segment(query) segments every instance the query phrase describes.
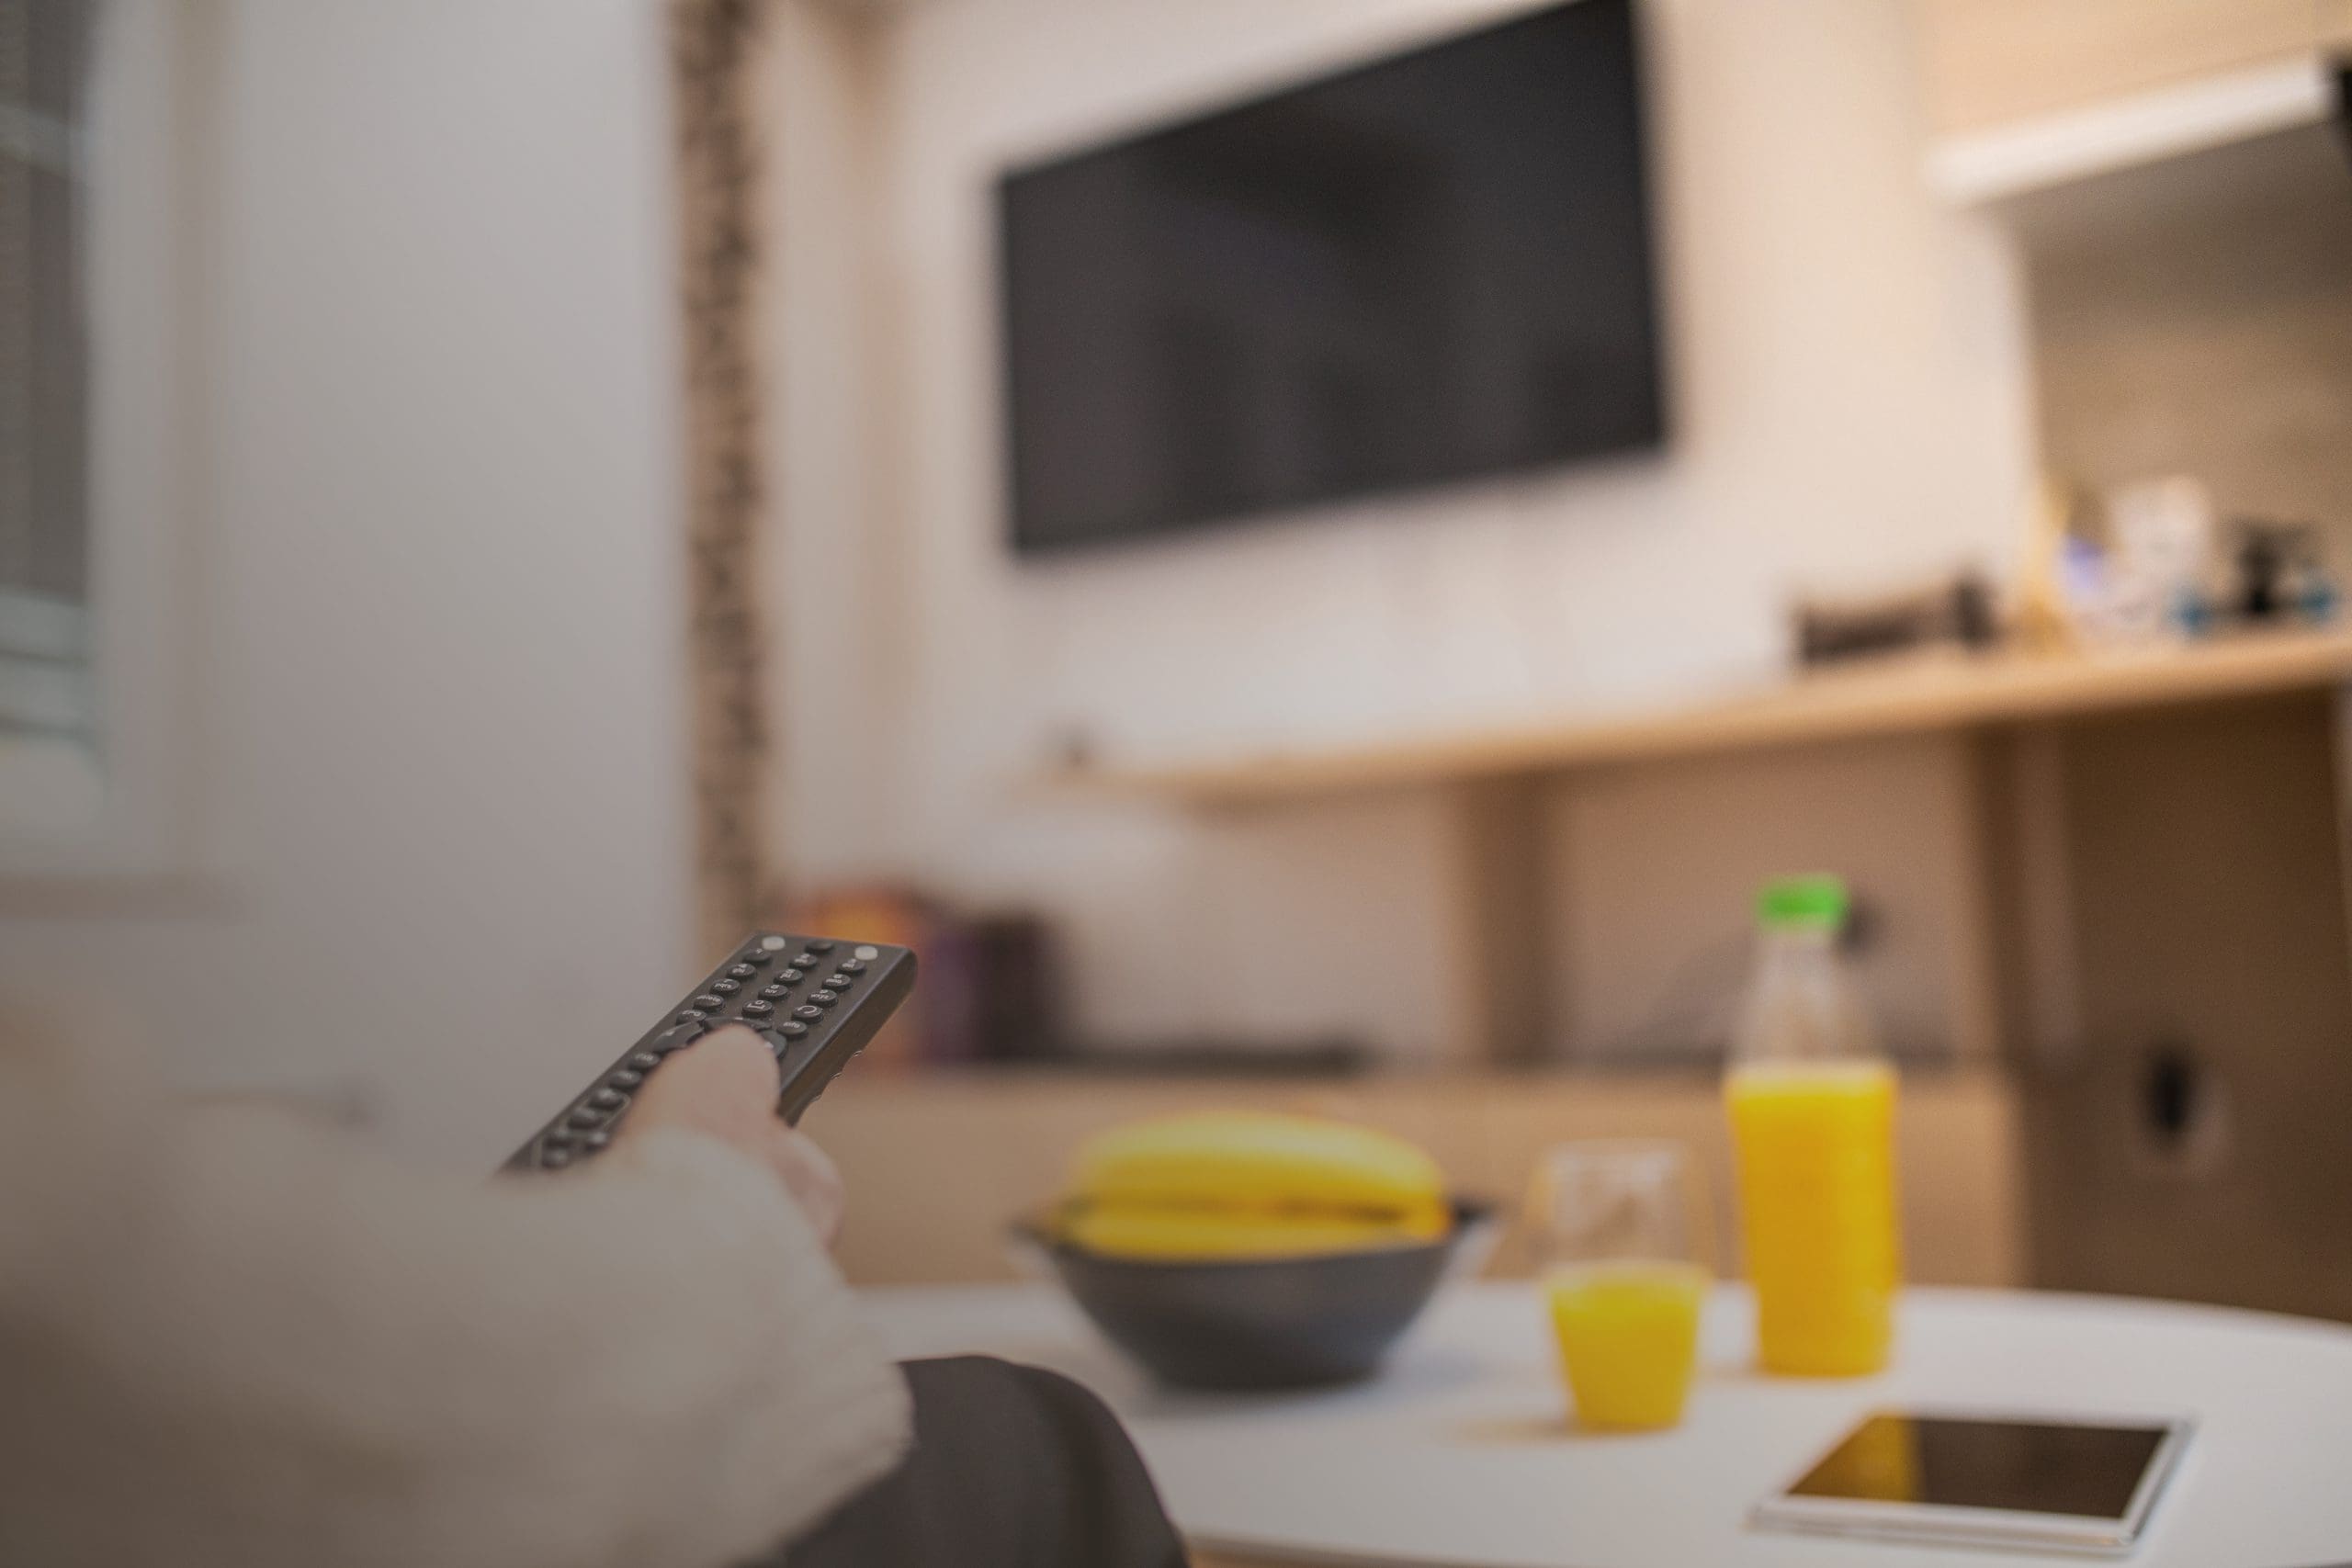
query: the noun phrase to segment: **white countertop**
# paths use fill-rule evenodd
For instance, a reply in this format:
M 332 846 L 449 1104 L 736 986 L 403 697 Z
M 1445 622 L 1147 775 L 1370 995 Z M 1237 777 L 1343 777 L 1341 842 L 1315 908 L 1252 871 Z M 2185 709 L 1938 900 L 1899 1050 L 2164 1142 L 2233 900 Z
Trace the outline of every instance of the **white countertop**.
M 1701 1378 L 1682 1427 L 1663 1434 L 1594 1436 L 1567 1427 L 1538 1296 L 1526 1284 L 1468 1284 L 1449 1290 L 1396 1350 L 1381 1377 L 1352 1388 L 1282 1396 L 1187 1393 L 1159 1390 L 1101 1339 L 1060 1292 L 1045 1285 L 874 1291 L 866 1299 L 899 1355 L 986 1352 L 1060 1370 L 1101 1393 L 1128 1423 L 1177 1523 L 1196 1544 L 1270 1556 L 1458 1568 L 1709 1568 L 1724 1564 L 1902 1564 L 1926 1568 L 2015 1568 L 2036 1558 L 1761 1533 L 1744 1525 L 1747 1507 L 1793 1477 L 1866 1409 L 1906 1403 L 2110 1414 L 2190 1412 L 2200 1427 L 2132 1563 L 2261 1568 L 2352 1561 L 2352 1328 L 2256 1314 L 2128 1300 L 2024 1292 L 1917 1290 L 1906 1293 L 1894 1366 L 1875 1379 L 1817 1382 L 1763 1378 L 1747 1371 L 1751 1309 L 1743 1291 L 1725 1287 L 1709 1305 Z

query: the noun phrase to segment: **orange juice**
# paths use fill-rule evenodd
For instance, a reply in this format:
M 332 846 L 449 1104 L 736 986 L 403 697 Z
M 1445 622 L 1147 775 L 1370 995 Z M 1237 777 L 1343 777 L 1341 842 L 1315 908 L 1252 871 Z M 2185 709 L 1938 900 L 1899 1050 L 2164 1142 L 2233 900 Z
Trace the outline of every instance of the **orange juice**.
M 1601 1427 L 1648 1428 L 1672 1427 L 1679 1420 L 1693 1372 L 1701 1309 L 1709 1280 L 1705 1269 L 1689 1263 L 1629 1261 L 1577 1266 L 1555 1271 L 1547 1280 L 1551 1314 L 1562 1360 L 1579 1422 Z
M 1747 1271 L 1757 1292 L 1759 1363 L 1770 1371 L 1812 1375 L 1853 1375 L 1877 1371 L 1886 1363 L 1891 1342 L 1893 1303 L 1901 1276 L 1893 1158 L 1894 1072 L 1883 1060 L 1841 1061 L 1769 1063 L 1736 1067 L 1726 1080 L 1726 1099 L 1735 1134 Z

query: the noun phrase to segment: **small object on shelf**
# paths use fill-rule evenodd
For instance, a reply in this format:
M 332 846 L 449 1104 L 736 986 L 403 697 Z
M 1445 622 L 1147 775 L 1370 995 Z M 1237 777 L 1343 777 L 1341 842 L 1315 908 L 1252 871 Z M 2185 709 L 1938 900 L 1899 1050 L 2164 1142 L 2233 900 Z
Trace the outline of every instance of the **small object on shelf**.
M 2233 521 L 2239 537 L 2234 556 L 2235 577 L 2229 592 L 2230 609 L 2245 624 L 2322 623 L 2333 617 L 2336 600 L 2335 581 L 2323 565 L 2314 525 L 2242 518 Z
M 834 931 L 852 940 L 910 947 L 922 953 L 925 965 L 925 990 L 877 1040 L 868 1057 L 876 1066 L 1061 1059 L 1066 1054 L 1058 973 L 1051 927 L 1039 917 L 1022 913 L 965 915 L 920 892 L 895 886 L 831 889 L 797 901 L 790 913 L 803 928 Z M 855 960 L 816 954 L 818 978 L 855 973 Z
M 2322 626 L 2335 620 L 2339 595 L 2335 580 L 2323 560 L 2315 525 L 2242 518 L 2232 521 L 2236 542 L 2225 558 L 2216 558 L 2211 582 L 2200 592 L 2183 596 L 2179 620 L 2186 630 L 2199 637 L 2242 630 Z
M 943 1061 L 1019 1062 L 1058 1059 L 1064 1053 L 1066 1033 L 1054 931 L 1046 920 L 1030 914 L 1004 913 L 941 919 L 937 922 L 941 949 L 932 1017 L 935 1023 L 930 1055 Z
M 2205 487 L 2194 478 L 2177 475 L 2123 485 L 2097 497 L 2054 479 L 2045 480 L 2033 520 L 2016 591 L 2019 640 L 2024 647 L 2060 648 L 2069 637 L 2094 644 L 2148 642 L 2169 637 L 2206 637 L 2241 628 L 2324 625 L 2334 619 L 2339 592 L 2324 560 L 2315 525 L 2240 517 L 2222 525 Z
M 1794 610 L 1799 662 L 1807 667 L 1938 645 L 1979 649 L 1992 647 L 1999 635 L 1991 586 L 1980 573 L 1967 570 L 1923 589 L 1871 598 L 1801 601 Z
M 2030 652 L 2050 653 L 2072 650 L 2077 642 L 2075 583 L 2085 564 L 2086 542 L 2080 524 L 2089 502 L 2083 490 L 2054 476 L 2044 476 L 2035 488 L 2028 508 L 2026 539 L 2012 588 L 2011 634 L 2016 646 Z
M 2107 495 L 2104 593 L 2087 608 L 2098 633 L 2120 640 L 2139 640 L 2196 632 L 2200 622 L 2199 608 L 2213 565 L 2216 520 L 2212 502 L 2203 484 L 2191 477 L 2177 475 L 2121 486 Z
M 786 928 L 827 931 L 841 942 L 904 948 L 923 953 L 928 967 L 936 937 L 936 909 L 923 897 L 898 887 L 842 887 L 796 901 L 787 910 Z M 932 1039 L 937 1004 L 927 975 L 925 994 L 901 1009 L 875 1036 L 866 1048 L 865 1061 L 868 1068 L 887 1070 L 907 1066 L 933 1054 Z M 805 967 L 809 984 L 820 985 L 832 971 L 813 964 Z M 791 953 L 797 967 L 802 956 L 820 962 L 838 954 L 812 950 L 806 954 Z

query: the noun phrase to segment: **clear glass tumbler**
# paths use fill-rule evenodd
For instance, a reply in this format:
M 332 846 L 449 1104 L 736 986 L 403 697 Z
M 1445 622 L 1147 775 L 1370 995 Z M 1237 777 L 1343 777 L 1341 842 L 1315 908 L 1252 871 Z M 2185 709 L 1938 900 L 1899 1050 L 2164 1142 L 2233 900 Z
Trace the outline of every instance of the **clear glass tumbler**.
M 1712 1277 L 1694 1163 L 1681 1146 L 1671 1143 L 1607 1140 L 1563 1144 L 1549 1150 L 1539 1163 L 1528 1207 L 1532 1241 L 1577 1422 L 1597 1428 L 1640 1429 L 1673 1427 L 1680 1420 L 1695 1368 L 1700 1315 Z

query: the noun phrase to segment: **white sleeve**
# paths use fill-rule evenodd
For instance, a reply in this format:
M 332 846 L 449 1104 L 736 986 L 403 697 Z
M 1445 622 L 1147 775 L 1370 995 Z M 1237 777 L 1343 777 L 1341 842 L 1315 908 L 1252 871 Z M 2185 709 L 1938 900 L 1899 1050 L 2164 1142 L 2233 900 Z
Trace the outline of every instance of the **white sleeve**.
M 0 1562 L 255 1568 L 540 1568 L 726 1565 L 800 1532 L 893 1462 L 908 1438 L 906 1391 L 818 1238 L 769 1173 L 718 1142 L 684 1132 L 654 1133 L 575 1173 L 471 1182 L 418 1172 L 330 1132 L 250 1111 L 122 1122 L 36 1092 L 0 1116 L 0 1171 L 15 1199 L 0 1239 Z

